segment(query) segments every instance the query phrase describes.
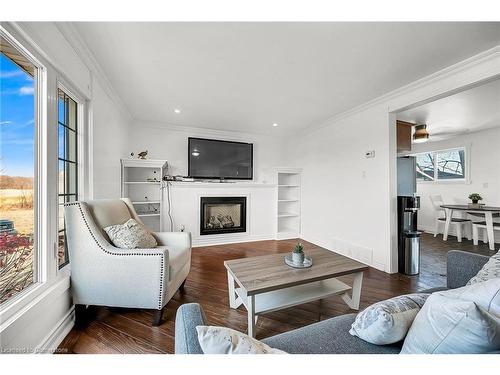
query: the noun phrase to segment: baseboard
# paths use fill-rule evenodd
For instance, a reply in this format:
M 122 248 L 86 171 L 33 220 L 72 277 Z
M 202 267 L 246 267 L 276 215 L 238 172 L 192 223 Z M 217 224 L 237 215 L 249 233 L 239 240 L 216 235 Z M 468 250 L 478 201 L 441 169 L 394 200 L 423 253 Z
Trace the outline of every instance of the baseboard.
M 43 353 L 52 353 L 56 352 L 59 345 L 69 333 L 74 326 L 75 320 L 75 316 L 74 307 L 73 305 L 66 314 L 56 325 L 53 329 L 36 348 L 34 352 Z
M 274 240 L 276 239 L 274 234 L 270 234 L 266 235 L 256 235 L 232 236 L 212 238 L 193 238 L 193 247 L 200 247 L 220 245 L 227 244 L 236 243 L 251 242 L 269 240 Z
M 385 264 L 380 263 L 373 260 L 373 250 L 371 249 L 336 238 L 332 238 L 325 240 L 306 235 L 302 235 L 302 239 L 321 247 L 347 257 L 358 261 L 385 272 Z

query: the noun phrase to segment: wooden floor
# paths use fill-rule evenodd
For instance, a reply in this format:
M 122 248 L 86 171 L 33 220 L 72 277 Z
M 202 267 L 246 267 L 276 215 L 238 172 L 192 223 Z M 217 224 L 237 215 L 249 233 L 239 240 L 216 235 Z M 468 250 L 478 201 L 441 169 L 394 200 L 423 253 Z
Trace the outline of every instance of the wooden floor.
M 176 310 L 182 303 L 197 302 L 203 306 L 209 323 L 213 325 L 221 325 L 245 332 L 247 317 L 244 307 L 234 310 L 229 308 L 226 273 L 223 264 L 224 260 L 290 251 L 297 240 L 266 241 L 195 248 L 192 251 L 192 267 L 183 293 L 178 292 L 167 305 L 163 324 L 158 327 L 151 327 L 152 314 L 148 311 L 138 310 L 112 310 L 102 307 L 93 309 L 93 315 L 88 324 L 82 329 L 73 329 L 60 345 L 59 352 L 76 353 L 174 353 L 174 323 Z M 390 275 L 372 268 L 365 273 L 361 297 L 361 309 L 375 302 L 402 294 L 444 285 L 446 281 L 446 252 L 453 249 L 465 250 L 488 255 L 492 254 L 484 244 L 475 248 L 469 240 L 459 244 L 453 236 L 445 243 L 440 237 L 434 238 L 430 235 L 424 233 L 422 241 L 421 272 L 419 276 L 410 277 L 399 274 Z M 302 305 L 260 316 L 257 324 L 256 333 L 257 338 L 263 338 L 310 324 L 327 318 L 352 312 L 337 295 L 323 300 Z M 305 252 L 315 245 L 305 242 Z M 350 277 L 342 277 L 341 280 L 351 283 Z

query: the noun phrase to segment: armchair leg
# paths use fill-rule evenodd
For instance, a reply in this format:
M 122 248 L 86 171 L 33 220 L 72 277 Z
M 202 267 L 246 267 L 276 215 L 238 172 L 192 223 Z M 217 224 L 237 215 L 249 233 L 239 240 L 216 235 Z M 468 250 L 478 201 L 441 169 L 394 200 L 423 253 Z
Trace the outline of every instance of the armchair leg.
M 179 290 L 184 291 L 185 286 L 186 282 L 186 278 L 182 283 L 179 288 Z
M 75 304 L 75 310 L 74 308 L 75 314 L 75 328 L 83 328 L 87 323 L 89 319 L 88 318 L 87 306 L 85 305 L 79 304 Z
M 163 307 L 161 310 L 154 310 L 152 322 L 152 326 L 159 326 L 161 323 L 163 315 L 163 309 L 164 311 Z

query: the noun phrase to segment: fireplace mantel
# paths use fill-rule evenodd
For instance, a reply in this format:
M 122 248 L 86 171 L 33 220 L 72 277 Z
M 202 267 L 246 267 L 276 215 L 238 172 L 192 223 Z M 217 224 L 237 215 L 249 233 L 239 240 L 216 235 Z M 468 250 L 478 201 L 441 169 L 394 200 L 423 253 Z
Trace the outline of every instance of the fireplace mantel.
M 170 230 L 170 219 L 168 213 L 168 193 L 170 193 L 171 209 L 171 215 L 173 219 L 173 230 L 178 231 L 183 228 L 192 233 L 193 246 L 202 246 L 231 243 L 275 239 L 277 230 L 277 184 L 250 182 L 177 182 L 169 183 L 169 188 L 163 188 L 164 199 L 167 203 L 162 213 L 165 230 Z M 247 198 L 246 232 L 208 235 L 200 235 L 200 203 L 201 197 L 225 197 L 223 196 L 233 197 L 238 196 Z
M 221 182 L 192 182 L 172 181 L 171 184 L 172 187 L 181 188 L 228 188 L 232 189 L 245 188 L 275 188 L 278 186 L 275 184 L 266 183 L 250 182 Z

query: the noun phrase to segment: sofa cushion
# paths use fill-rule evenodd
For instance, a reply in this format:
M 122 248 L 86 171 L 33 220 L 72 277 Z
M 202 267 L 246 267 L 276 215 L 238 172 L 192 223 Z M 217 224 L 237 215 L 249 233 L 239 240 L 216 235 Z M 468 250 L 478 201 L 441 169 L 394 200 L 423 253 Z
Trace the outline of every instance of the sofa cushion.
M 347 314 L 316 323 L 288 332 L 264 339 L 261 341 L 272 347 L 279 349 L 291 354 L 399 354 L 401 347 L 401 343 L 390 345 L 377 345 L 371 344 L 359 338 L 349 334 L 349 330 L 356 317 L 356 314 Z
M 204 354 L 287 354 L 279 349 L 275 349 L 245 334 L 229 328 L 213 326 L 197 326 L 196 329 L 198 333 L 198 340 Z
M 157 246 L 157 241 L 152 235 L 144 226 L 133 219 L 130 219 L 123 224 L 114 225 L 103 228 L 113 245 L 119 248 L 125 249 L 144 248 L 153 248 Z
M 475 354 L 491 352 L 500 349 L 500 277 L 457 289 L 434 293 L 427 300 L 415 319 L 404 342 L 401 353 L 408 354 L 422 353 L 427 354 L 444 354 L 448 353 L 467 354 Z
M 396 343 L 404 339 L 413 321 L 430 294 L 422 293 L 416 293 L 395 297 L 373 304 L 358 314 L 349 332 L 351 335 L 356 336 L 370 343 L 378 345 L 384 345 Z
M 483 266 L 479 272 L 467 282 L 467 285 L 471 285 L 477 283 L 483 282 L 495 278 L 500 278 L 500 251 L 495 254 L 491 256 L 487 263 Z

